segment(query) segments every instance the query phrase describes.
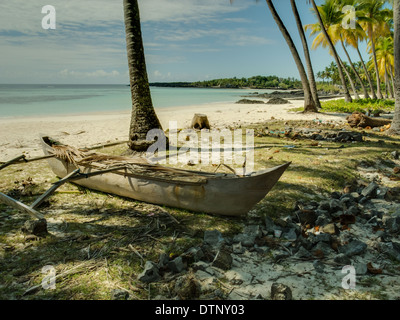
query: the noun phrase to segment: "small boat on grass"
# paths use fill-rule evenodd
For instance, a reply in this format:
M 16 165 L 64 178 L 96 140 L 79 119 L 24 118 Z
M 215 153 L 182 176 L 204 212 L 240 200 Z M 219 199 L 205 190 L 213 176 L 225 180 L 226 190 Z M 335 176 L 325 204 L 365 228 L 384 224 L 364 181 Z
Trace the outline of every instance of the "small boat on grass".
M 149 164 L 145 159 L 119 156 L 113 156 L 77 149 L 60 143 L 48 137 L 42 136 L 41 141 L 45 156 L 55 156 L 47 160 L 53 172 L 60 178 L 64 178 L 79 170 L 81 178 L 72 182 L 87 188 L 103 192 L 154 204 L 185 209 L 190 211 L 227 216 L 241 216 L 249 212 L 257 203 L 263 199 L 278 181 L 290 164 L 289 163 L 245 176 L 240 176 L 235 174 L 213 173 L 172 168 L 164 166 Z

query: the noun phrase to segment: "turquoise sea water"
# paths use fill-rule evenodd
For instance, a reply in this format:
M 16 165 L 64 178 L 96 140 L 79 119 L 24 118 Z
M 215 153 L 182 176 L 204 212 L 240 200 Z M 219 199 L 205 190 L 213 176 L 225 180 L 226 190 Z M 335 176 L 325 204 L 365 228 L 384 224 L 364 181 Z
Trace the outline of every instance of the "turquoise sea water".
M 37 116 L 50 115 L 77 114 L 97 112 L 108 112 L 130 110 L 131 106 L 130 90 L 129 86 L 123 85 L 0 85 L 0 117 Z M 180 107 L 217 102 L 235 102 L 241 99 L 242 96 L 258 90 L 230 89 L 175 88 L 151 87 L 154 108 Z M 271 92 L 270 90 L 262 90 L 262 93 Z

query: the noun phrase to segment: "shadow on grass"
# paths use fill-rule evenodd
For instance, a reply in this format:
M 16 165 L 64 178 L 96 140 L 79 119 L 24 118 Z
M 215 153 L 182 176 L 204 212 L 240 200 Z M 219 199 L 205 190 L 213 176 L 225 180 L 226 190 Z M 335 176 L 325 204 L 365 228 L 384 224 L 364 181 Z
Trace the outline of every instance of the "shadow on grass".
M 143 271 L 144 262 L 149 260 L 157 263 L 161 252 L 173 257 L 202 242 L 205 229 L 219 229 L 224 235 L 235 234 L 240 230 L 239 224 L 244 219 L 205 215 L 172 208 L 162 207 L 134 201 L 124 203 L 124 209 L 118 209 L 117 206 L 100 211 L 96 208 L 90 209 L 78 200 L 86 196 L 79 194 L 70 202 L 78 205 L 66 206 L 57 200 L 41 212 L 47 217 L 50 234 L 46 237 L 28 243 L 21 231 L 27 217 L 18 214 L 0 225 L 0 231 L 8 229 L 16 237 L 6 238 L 7 243 L 15 248 L 0 255 L 0 282 L 5 284 L 0 290 L 0 298 L 7 299 L 13 297 L 17 299 L 97 299 L 110 298 L 110 289 L 104 287 L 105 278 L 95 282 L 96 274 L 105 272 L 105 268 L 119 270 L 119 282 L 126 288 L 143 286 L 137 280 L 138 274 Z M 56 290 L 39 290 L 23 297 L 24 292 L 34 285 L 38 285 L 45 275 L 40 272 L 45 265 L 53 265 L 58 272 L 87 262 L 94 265 L 93 270 L 78 272 L 61 280 Z M 103 199 L 106 195 L 100 192 L 91 192 L 93 197 Z M 145 299 L 147 294 L 145 290 L 140 289 L 138 295 Z M 115 197 L 116 202 L 126 199 Z

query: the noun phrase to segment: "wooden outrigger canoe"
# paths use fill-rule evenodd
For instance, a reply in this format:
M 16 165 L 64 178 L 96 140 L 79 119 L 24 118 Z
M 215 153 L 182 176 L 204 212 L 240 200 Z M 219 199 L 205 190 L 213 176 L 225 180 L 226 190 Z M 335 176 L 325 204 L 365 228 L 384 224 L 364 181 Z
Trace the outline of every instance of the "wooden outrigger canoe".
M 290 163 L 242 177 L 234 174 L 210 173 L 196 171 L 176 169 L 162 166 L 139 163 L 129 157 L 114 157 L 116 170 L 73 181 L 78 185 L 99 191 L 133 199 L 154 204 L 185 209 L 190 211 L 229 216 L 238 216 L 246 214 L 260 201 L 264 198 L 277 182 L 288 167 Z M 99 153 L 89 153 L 79 150 L 84 161 L 74 161 L 71 156 L 60 155 L 59 148 L 78 150 L 60 144 L 48 137 L 42 137 L 41 142 L 45 156 L 56 155 L 47 160 L 52 170 L 58 177 L 63 178 L 71 174 L 78 169 L 84 175 L 110 168 L 110 161 L 112 157 Z

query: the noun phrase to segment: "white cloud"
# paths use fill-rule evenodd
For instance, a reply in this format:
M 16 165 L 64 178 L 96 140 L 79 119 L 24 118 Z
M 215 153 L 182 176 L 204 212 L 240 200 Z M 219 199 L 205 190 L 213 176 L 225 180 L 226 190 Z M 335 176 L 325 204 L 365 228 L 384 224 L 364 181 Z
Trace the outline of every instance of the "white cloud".
M 93 78 L 112 77 L 116 77 L 121 75 L 118 71 L 114 70 L 110 72 L 107 72 L 103 70 L 98 70 L 90 72 L 70 71 L 72 70 L 65 69 L 57 73 L 62 77 L 70 77 L 83 78 L 81 77 L 88 78 Z
M 172 76 L 171 72 L 166 72 L 168 73 L 164 74 L 158 70 L 156 70 L 152 73 L 151 77 L 152 81 L 163 81 L 170 80 Z
M 162 0 L 139 0 L 142 20 L 144 22 L 181 22 L 192 23 L 194 22 L 205 23 L 223 14 L 225 14 L 239 11 L 252 5 L 252 3 L 248 1 L 236 1 L 235 5 L 230 5 L 228 0 Z
M 0 50 L 1 54 L 0 67 L 0 82 L 38 82 L 68 79 L 106 79 L 126 81 L 126 73 L 127 67 L 122 0 L 115 1 L 105 0 L 53 0 L 46 2 L 35 0 L 18 0 L 8 1 L 2 0 L 0 4 Z M 260 40 L 248 35 L 245 30 L 229 29 L 227 24 L 248 23 L 246 19 L 231 17 L 230 14 L 254 5 L 254 1 L 236 0 L 232 6 L 227 0 L 139 0 L 143 28 L 147 63 L 160 70 L 165 70 L 159 65 L 188 63 L 191 53 L 218 52 L 223 50 L 222 46 L 245 45 L 246 40 L 254 43 Z M 42 23 L 42 6 L 50 4 L 56 8 L 56 30 L 42 30 Z M 169 77 L 165 71 L 162 77 Z M 226 24 L 222 19 L 227 16 Z
M 236 12 L 250 5 L 249 3 L 243 4 L 244 1 L 238 1 L 234 5 L 230 5 L 228 0 L 139 0 L 142 23 L 151 22 L 197 22 L 204 23 L 222 14 Z M 103 0 L 87 0 L 83 1 L 79 0 L 52 0 L 50 4 L 56 8 L 56 14 L 57 28 L 64 26 L 70 28 L 83 29 L 89 27 L 104 27 L 123 23 L 123 7 L 122 0 L 117 1 Z M 42 18 L 46 15 L 41 13 L 42 7 L 46 4 L 42 1 L 36 0 L 14 0 L 0 2 L 0 31 L 16 31 L 28 34 L 34 34 L 46 32 L 41 27 Z

